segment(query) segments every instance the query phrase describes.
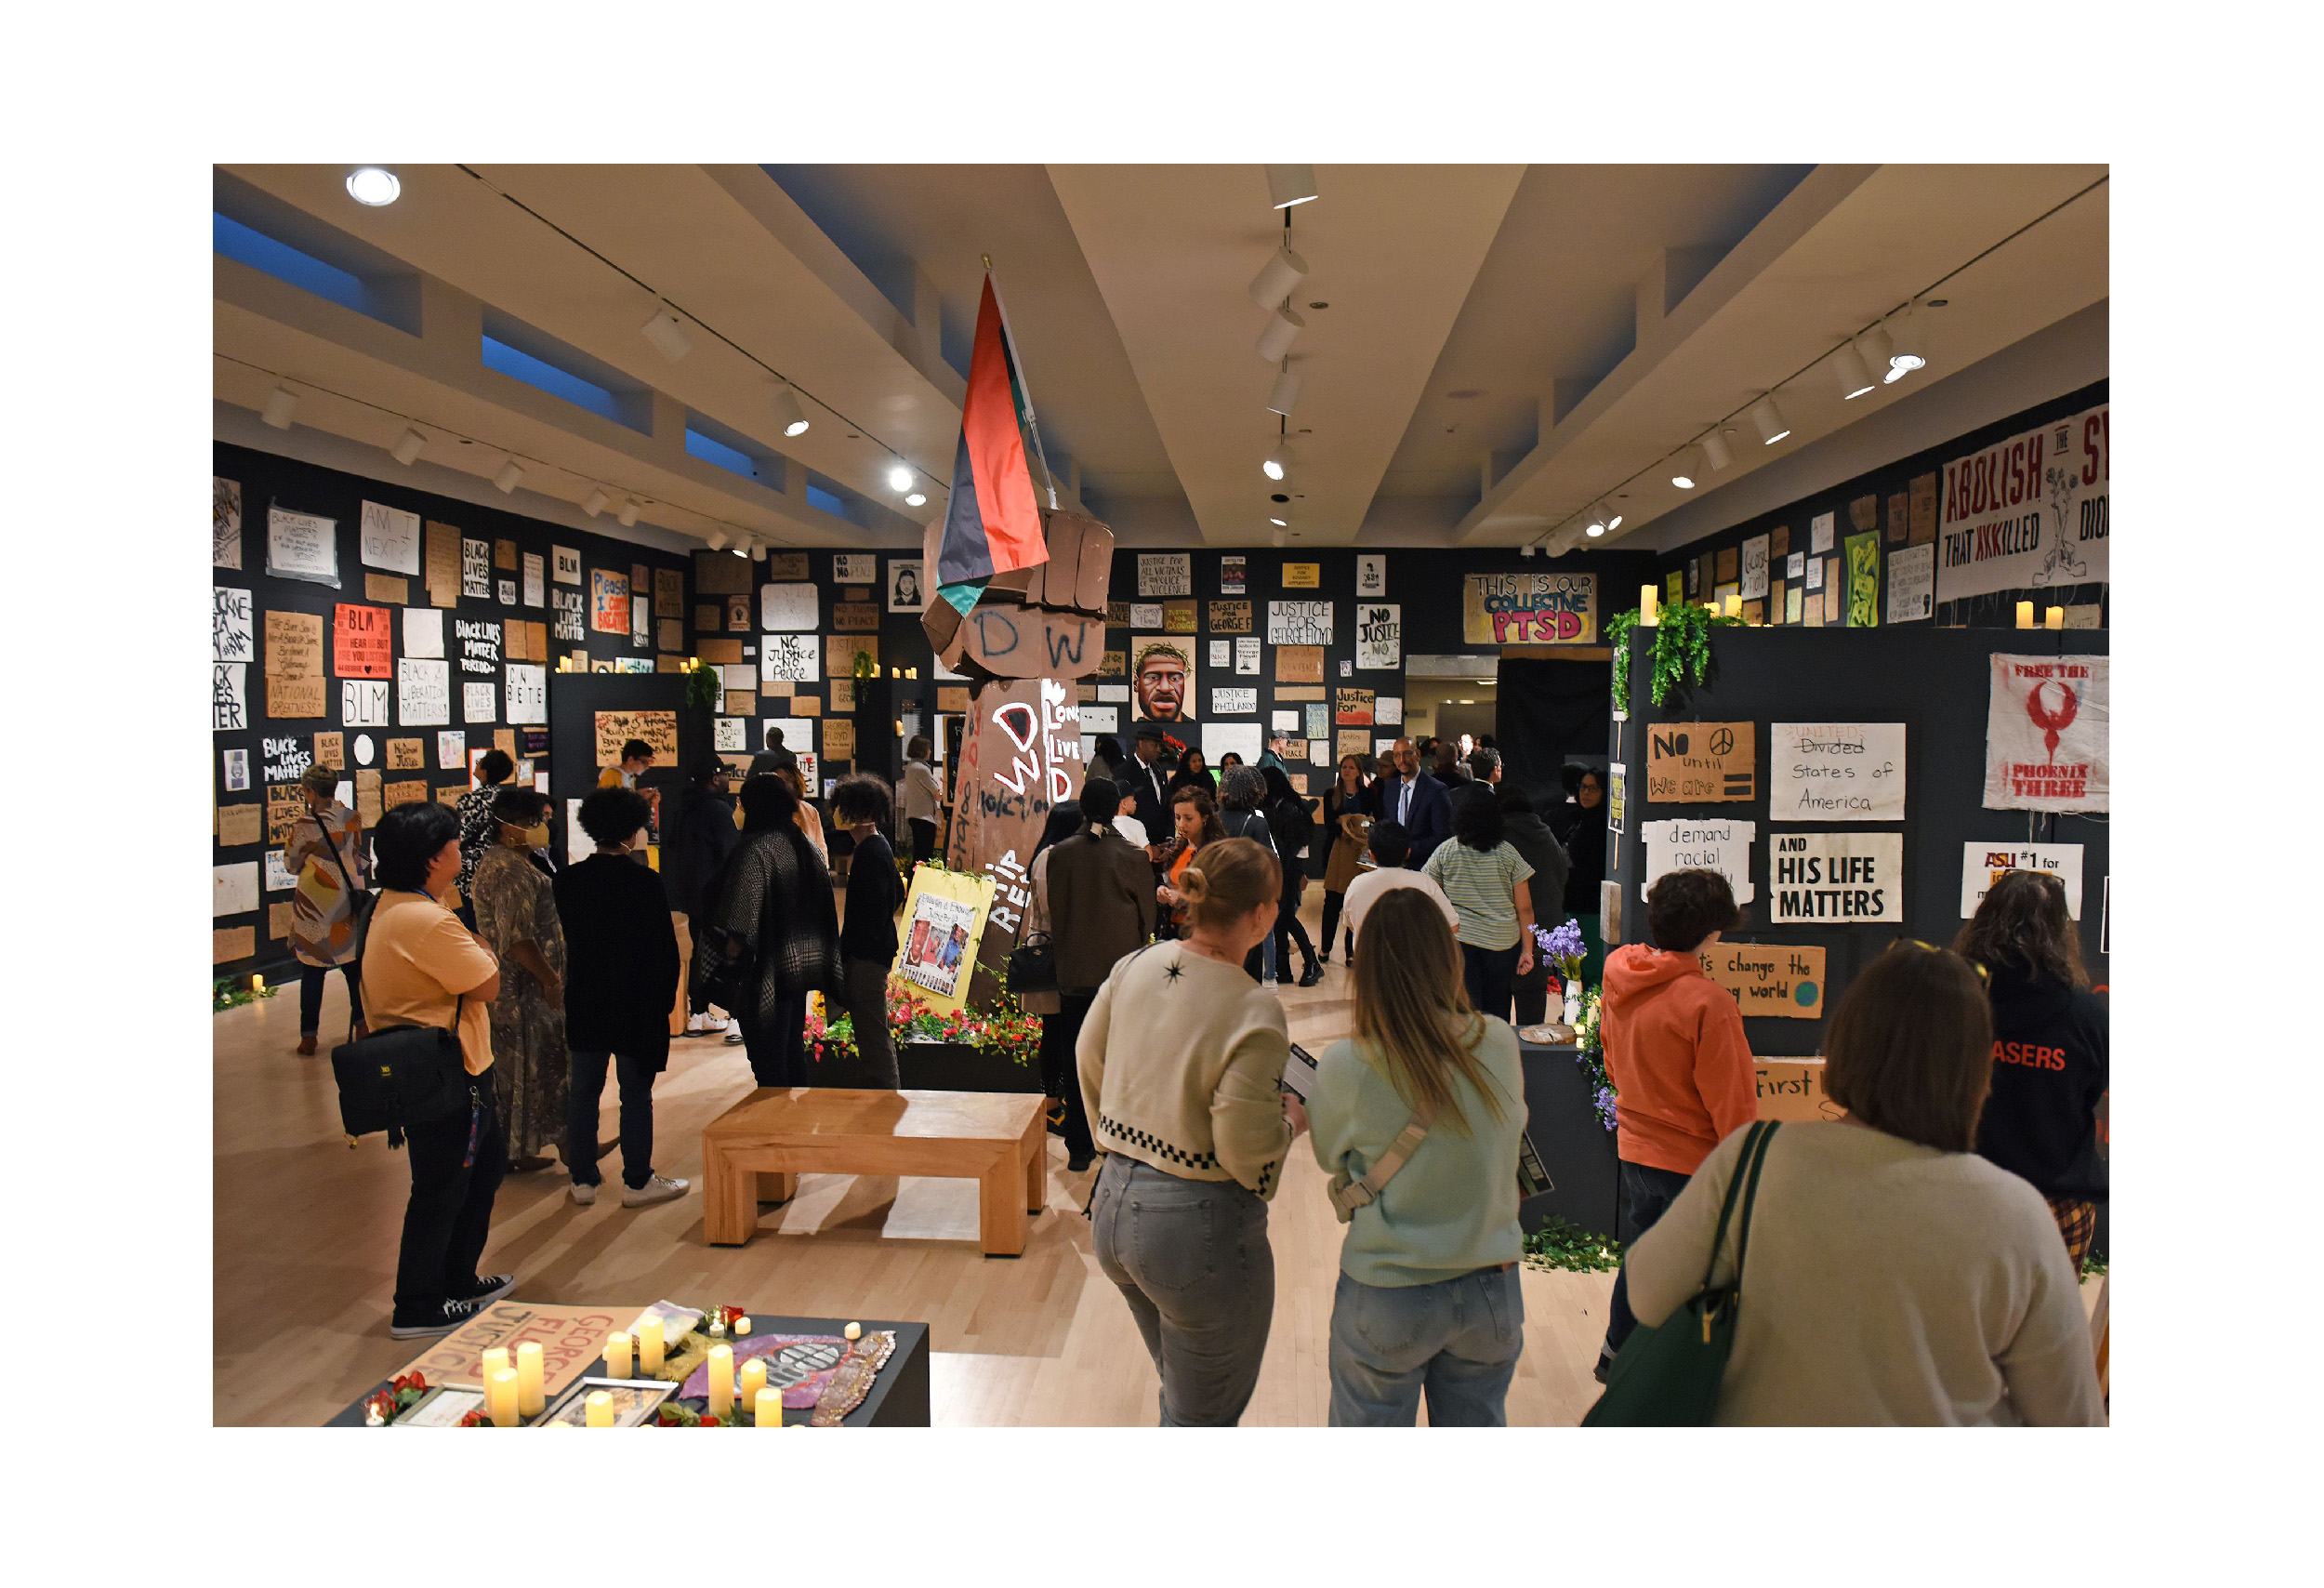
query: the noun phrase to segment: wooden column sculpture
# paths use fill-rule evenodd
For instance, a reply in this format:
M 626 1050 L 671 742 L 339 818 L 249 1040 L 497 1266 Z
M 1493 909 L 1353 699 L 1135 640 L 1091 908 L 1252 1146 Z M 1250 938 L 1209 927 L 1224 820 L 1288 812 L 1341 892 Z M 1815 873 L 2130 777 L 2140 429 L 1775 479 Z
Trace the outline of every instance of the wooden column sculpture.
M 994 905 L 971 985 L 970 1004 L 988 1007 L 999 990 L 996 973 L 1017 944 L 1029 901 L 1032 854 L 1054 805 L 1076 797 L 1084 778 L 1078 687 L 1102 666 L 1113 535 L 1104 524 L 1078 513 L 1042 510 L 1047 562 L 997 576 L 965 615 L 939 597 L 929 603 L 923 625 L 944 666 L 970 677 L 971 704 L 955 775 L 955 810 L 945 864 L 952 869 L 990 875 L 995 884 Z M 940 522 L 929 528 L 925 566 L 935 568 Z

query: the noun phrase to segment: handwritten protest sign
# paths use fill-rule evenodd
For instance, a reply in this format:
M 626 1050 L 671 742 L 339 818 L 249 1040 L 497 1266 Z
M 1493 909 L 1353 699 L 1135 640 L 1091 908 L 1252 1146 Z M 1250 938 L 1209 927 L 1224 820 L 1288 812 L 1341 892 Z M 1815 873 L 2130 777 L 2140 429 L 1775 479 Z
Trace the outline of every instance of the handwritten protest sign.
M 1595 575 L 1586 574 L 1523 573 L 1471 575 L 1464 579 L 1464 638 L 1466 642 L 1501 645 L 1530 643 L 1591 643 L 1597 635 Z
M 2072 812 L 2105 812 L 2110 809 L 2109 735 L 2110 717 L 2109 658 L 2103 656 L 2050 656 L 1994 654 L 1991 660 L 1984 804 L 1987 808 Z
M 1903 834 L 1856 832 L 1853 833 L 1779 833 L 1770 837 L 1771 919 L 1777 922 L 1902 922 Z
M 1647 802 L 1747 802 L 1755 799 L 1755 728 L 1752 722 L 1680 721 L 1648 726 Z
M 1728 880 L 1738 906 L 1755 899 L 1749 854 L 1757 825 L 1751 822 L 1722 819 L 1692 820 L 1675 819 L 1640 823 L 1640 834 L 1645 844 L 1645 874 L 1641 890 L 1642 899 L 1662 876 L 1676 870 L 1703 869 L 1717 871 Z
M 336 605 L 334 623 L 334 672 L 342 679 L 390 679 L 393 675 L 393 663 L 390 608 L 342 603 Z
M 1889 822 L 1905 820 L 1906 778 L 1906 727 L 1903 723 L 1771 722 L 1768 819 L 1772 822 Z
M 1820 1018 L 1823 1013 L 1827 951 L 1821 947 L 1722 942 L 1697 955 L 1707 976 L 1736 998 L 1742 1013 L 1751 1017 Z
M 2064 888 L 2071 918 L 2079 920 L 2082 893 L 2083 846 L 2080 844 L 1973 842 L 1964 843 L 1961 908 L 1961 919 L 1973 917 L 1990 887 L 2010 870 L 2039 872 L 2056 877 Z
M 677 755 L 677 712 L 670 710 L 601 710 L 594 714 L 595 765 L 601 769 L 620 765 L 622 746 L 633 737 L 651 745 L 659 764 L 673 764 Z

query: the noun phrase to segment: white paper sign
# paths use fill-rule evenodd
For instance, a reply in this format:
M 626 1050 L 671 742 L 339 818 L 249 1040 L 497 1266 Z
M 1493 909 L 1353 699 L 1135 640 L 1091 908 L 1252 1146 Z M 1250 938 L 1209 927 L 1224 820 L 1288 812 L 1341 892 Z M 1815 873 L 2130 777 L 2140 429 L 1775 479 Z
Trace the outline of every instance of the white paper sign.
M 1261 642 L 1257 636 L 1237 638 L 1235 642 L 1235 672 L 1242 676 L 1257 676 L 1261 673 Z
M 725 664 L 718 668 L 725 690 L 749 692 L 755 691 L 759 682 L 751 664 Z
M 1823 589 L 1826 559 L 1818 558 L 1808 562 L 1803 583 L 1806 591 L 1816 592 Z
M 1144 630 L 1159 630 L 1163 624 L 1163 609 L 1159 602 L 1133 602 L 1130 606 L 1130 625 L 1133 629 Z
M 578 585 L 582 582 L 582 567 L 580 555 L 577 549 L 561 546 L 552 547 L 554 566 L 553 576 L 556 582 Z
M 778 634 L 771 634 L 762 641 L 759 671 L 761 680 L 812 683 L 819 681 L 821 638 L 814 635 Z
M 298 579 L 339 589 L 335 519 L 289 511 L 279 507 L 270 507 L 266 572 L 272 576 Z
M 595 854 L 594 842 L 579 821 L 579 809 L 583 801 L 578 798 L 568 798 L 567 802 L 567 817 L 564 825 L 566 858 L 568 866 Z
M 435 608 L 407 608 L 403 609 L 403 653 L 406 657 L 426 657 L 440 658 L 444 655 L 443 609 Z
M 1306 601 L 1272 601 L 1268 602 L 1267 642 L 1274 644 L 1327 645 L 1331 642 L 1332 624 L 1332 603 L 1328 602 Z
M 259 865 L 254 861 L 214 866 L 213 918 L 255 911 L 259 904 L 258 885 Z
M 1403 702 L 1400 696 L 1379 695 L 1375 700 L 1374 721 L 1377 725 L 1401 725 L 1403 721 Z
M 376 748 L 373 737 L 367 734 L 357 734 L 350 746 L 356 766 L 368 768 L 376 759 Z M 381 683 L 381 687 L 384 698 L 385 684 Z
M 1834 542 L 1836 512 L 1827 512 L 1813 517 L 1811 524 L 1811 538 L 1810 552 L 1817 554 L 1829 552 L 1833 548 Z
M 834 577 L 836 583 L 869 586 L 878 582 L 877 555 L 873 553 L 838 553 L 834 559 Z
M 780 729 L 784 735 L 784 748 L 799 754 L 801 759 L 802 780 L 805 780 L 805 756 L 814 748 L 813 720 L 792 718 L 760 720 L 760 748 L 766 748 L 766 730 Z
M 1270 724 L 1274 730 L 1296 734 L 1301 729 L 1301 715 L 1297 708 L 1289 709 L 1275 709 L 1271 712 Z
M 2083 655 L 2049 656 L 1995 654 L 1991 657 L 1985 795 L 1986 808 L 2069 812 L 2107 812 L 2110 807 L 2109 734 L 2109 657 Z
M 1215 715 L 1253 714 L 1258 708 L 1256 688 L 1214 688 L 1211 692 L 1211 713 Z
M 218 662 L 249 662 L 255 660 L 253 598 L 249 590 L 213 587 L 213 661 Z
M 245 730 L 249 725 L 245 687 L 246 663 L 213 663 L 213 731 Z
M 1355 667 L 1360 669 L 1395 669 L 1402 666 L 1400 605 L 1358 603 L 1355 609 L 1356 635 Z
M 811 631 L 816 629 L 819 621 L 818 588 L 811 583 L 776 583 L 760 587 L 760 629 L 766 631 Z
M 1768 563 L 1770 537 L 1764 535 L 1748 538 L 1742 543 L 1740 558 L 1741 596 L 1745 599 L 1763 599 L 1768 595 L 1769 582 Z
M 238 571 L 242 569 L 242 499 L 240 483 L 214 476 L 213 566 Z
M 416 576 L 420 571 L 420 515 L 364 499 L 360 509 L 359 555 L 363 564 Z
M 511 662 L 506 666 L 508 721 L 512 724 L 547 724 L 547 684 L 548 669 L 544 666 Z
M 1944 601 L 2015 589 L 2056 589 L 2109 580 L 2109 409 L 2102 404 L 2002 440 L 1945 465 L 1942 477 L 1937 597 Z
M 1903 921 L 1902 833 L 1778 833 L 1770 838 L 1771 920 L 1776 922 L 1857 923 Z
M 1385 595 L 1385 554 L 1359 553 L 1356 559 L 1357 569 L 1356 596 L 1360 599 L 1377 599 Z
M 1973 917 L 1993 882 L 2009 870 L 2019 870 L 2046 873 L 2057 877 L 2065 891 L 2071 918 L 2080 920 L 2082 895 L 2083 846 L 2079 844 L 2012 844 L 2005 840 L 1998 842 L 1966 842 L 1964 848 L 1961 886 L 1961 917 L 1965 920 Z
M 341 719 L 343 727 L 390 727 L 390 684 L 387 680 L 341 680 Z
M 1786 565 L 1786 578 L 1796 583 L 1804 578 L 1805 567 L 1805 552 L 1793 551 L 1788 555 Z
M 522 554 L 522 604 L 540 608 L 546 604 L 545 583 L 545 560 L 538 554 L 527 552 Z
M 407 656 L 399 659 L 398 694 L 398 721 L 402 726 L 441 726 L 450 722 L 450 671 L 448 662 L 441 659 L 425 659 Z
M 1097 686 L 1098 699 L 1103 702 L 1119 705 L 1129 703 L 1129 686 L 1124 683 L 1101 683 Z
M 741 752 L 748 750 L 747 734 L 749 720 L 745 718 L 719 717 L 714 720 L 714 750 Z
M 1215 767 L 1224 755 L 1231 752 L 1241 755 L 1246 764 L 1255 763 L 1262 752 L 1261 727 L 1255 721 L 1227 722 L 1206 721 L 1201 725 L 1202 749 L 1207 762 Z
M 1119 707 L 1085 704 L 1079 708 L 1079 720 L 1085 735 L 1117 733 L 1119 729 Z
M 1232 668 L 1232 644 L 1229 640 L 1219 639 L 1208 642 L 1208 665 L 1213 668 L 1226 670 Z
M 1645 844 L 1645 873 L 1641 891 L 1642 899 L 1660 877 L 1675 870 L 1705 869 L 1717 871 L 1729 880 L 1738 906 L 1755 898 L 1750 868 L 1750 845 L 1757 825 L 1750 821 L 1674 819 L 1642 823 L 1639 831 Z
M 1137 560 L 1138 595 L 1146 598 L 1192 595 L 1191 553 L 1140 553 Z
M 490 541 L 464 536 L 461 541 L 462 597 L 471 599 L 490 599 L 493 592 L 492 549 Z
M 264 867 L 263 881 L 265 891 L 271 893 L 288 892 L 297 886 L 297 874 L 290 870 L 285 863 L 286 850 L 267 850 L 263 857 Z
M 229 791 L 247 791 L 250 786 L 248 752 L 246 748 L 232 748 L 222 752 L 224 787 Z
M 1887 559 L 1886 619 L 1890 625 L 1928 619 L 1934 616 L 1935 546 L 1926 544 L 1892 550 Z
M 1900 822 L 1906 819 L 1906 726 L 1901 723 L 1817 723 L 1771 722 L 1769 729 L 1768 818 L 1772 823 Z

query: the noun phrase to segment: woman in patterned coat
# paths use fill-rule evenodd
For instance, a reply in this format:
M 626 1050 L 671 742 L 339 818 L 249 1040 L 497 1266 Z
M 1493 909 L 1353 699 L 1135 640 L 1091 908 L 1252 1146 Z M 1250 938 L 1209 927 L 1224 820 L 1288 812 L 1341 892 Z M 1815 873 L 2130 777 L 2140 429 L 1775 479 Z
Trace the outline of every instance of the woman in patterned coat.
M 550 1165 L 543 1147 L 564 1140 L 566 1087 L 569 1069 L 562 1001 L 567 951 L 549 878 L 531 863 L 532 851 L 548 845 L 547 797 L 526 787 L 501 788 L 494 801 L 495 842 L 479 856 L 472 879 L 478 933 L 500 958 L 503 969 L 499 994 L 492 1005 L 493 1075 L 511 1171 L 529 1172 Z
M 351 1017 L 358 1036 L 363 1029 L 357 963 L 357 901 L 366 885 L 361 826 L 355 813 L 336 800 L 338 773 L 318 765 L 307 771 L 301 782 L 308 814 L 294 825 L 285 851 L 284 865 L 297 880 L 291 904 L 291 943 L 300 968 L 300 1055 L 315 1054 L 324 991 L 331 970 L 337 966 L 347 978 Z

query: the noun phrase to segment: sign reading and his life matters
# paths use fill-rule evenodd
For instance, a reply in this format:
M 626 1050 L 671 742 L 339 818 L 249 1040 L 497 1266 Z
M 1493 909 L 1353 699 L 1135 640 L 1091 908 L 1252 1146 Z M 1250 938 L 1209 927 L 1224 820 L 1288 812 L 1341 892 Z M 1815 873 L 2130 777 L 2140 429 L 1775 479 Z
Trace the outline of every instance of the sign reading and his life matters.
M 1820 1018 L 1824 1012 L 1826 949 L 1817 946 L 1751 944 L 1722 941 L 1697 955 L 1706 975 L 1736 998 L 1743 1014 L 1755 1017 Z
M 1756 797 L 1754 723 L 1749 722 L 1679 721 L 1648 725 L 1647 795 L 1648 803 L 1748 802 Z
M 1903 835 L 1895 833 L 1785 833 L 1770 836 L 1771 920 L 1776 922 L 1902 922 Z
M 1589 574 L 1529 573 L 1468 575 L 1463 582 L 1464 642 L 1474 644 L 1593 643 L 1597 637 L 1595 575 Z
M 1774 822 L 1902 822 L 1905 818 L 1906 770 L 1906 729 L 1903 723 L 1809 723 L 1774 722 L 1770 724 L 1769 821 Z
M 2083 846 L 2079 844 L 2014 844 L 2005 841 L 1964 843 L 1961 907 L 1961 919 L 1972 918 L 1992 885 L 2010 870 L 2020 870 L 2056 876 L 2065 892 L 2070 917 L 2079 921 L 2081 907 Z
M 1983 803 L 1987 808 L 2065 812 L 2106 812 L 2110 809 L 2109 747 L 2109 657 L 2087 655 L 2049 656 L 1994 654 L 1990 661 L 1986 784 Z
M 1645 873 L 1641 891 L 1642 899 L 1663 875 L 1678 870 L 1703 869 L 1717 871 L 1728 880 L 1738 906 L 1756 898 L 1750 870 L 1750 845 L 1757 827 L 1753 822 L 1720 819 L 1674 819 L 1641 823 L 1639 831 L 1645 845 Z
M 1994 443 L 1944 466 L 1935 597 L 1939 602 L 2001 590 L 2058 588 L 2108 581 L 2109 408 L 2102 404 Z

